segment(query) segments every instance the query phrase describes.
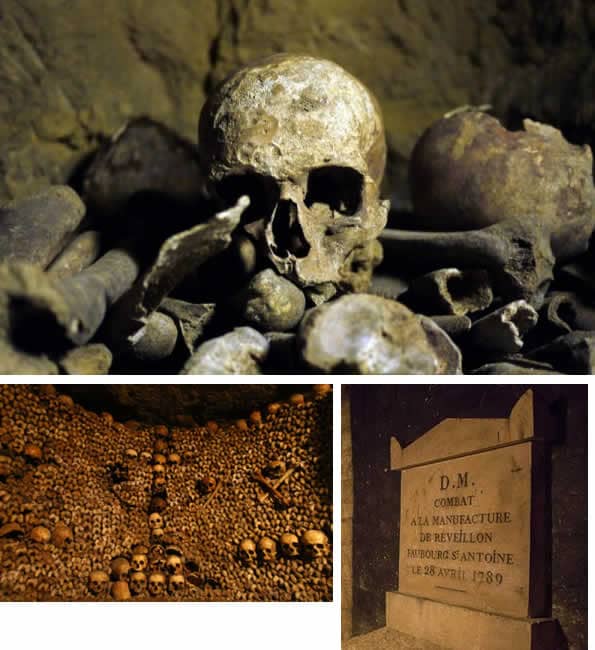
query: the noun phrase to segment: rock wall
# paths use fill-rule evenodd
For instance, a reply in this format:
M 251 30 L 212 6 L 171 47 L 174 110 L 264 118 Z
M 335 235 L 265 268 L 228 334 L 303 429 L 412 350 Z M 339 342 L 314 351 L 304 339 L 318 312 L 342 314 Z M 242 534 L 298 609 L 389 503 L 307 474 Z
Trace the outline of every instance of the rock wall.
M 458 105 L 492 101 L 500 114 L 513 118 L 523 113 L 562 124 L 583 140 L 592 136 L 595 111 L 591 92 L 595 71 L 590 42 L 595 30 L 595 8 L 589 0 L 508 1 L 486 0 L 374 0 L 317 1 L 261 0 L 170 0 L 164 3 L 147 0 L 76 0 L 4 0 L 0 5 L 0 200 L 23 195 L 44 184 L 69 179 L 98 145 L 131 118 L 143 114 L 161 120 L 194 142 L 198 112 L 210 88 L 239 65 L 278 51 L 305 52 L 333 59 L 366 82 L 379 98 L 386 124 L 389 147 L 389 180 L 386 186 L 398 205 L 406 200 L 406 162 L 416 138 L 436 117 Z

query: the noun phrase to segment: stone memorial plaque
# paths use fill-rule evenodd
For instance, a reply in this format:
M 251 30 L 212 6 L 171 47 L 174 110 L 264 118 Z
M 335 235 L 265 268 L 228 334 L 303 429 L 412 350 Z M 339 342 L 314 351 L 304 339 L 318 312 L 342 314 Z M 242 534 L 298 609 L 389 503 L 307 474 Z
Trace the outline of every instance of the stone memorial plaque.
M 403 471 L 402 488 L 399 569 L 399 591 L 491 612 L 523 617 L 528 615 L 530 587 L 531 503 L 532 441 L 410 469 Z
M 554 650 L 556 625 L 551 617 L 551 523 L 547 514 L 549 506 L 549 446 L 534 430 L 532 394 L 530 390 L 517 402 L 508 419 L 445 419 L 408 446 L 402 448 L 394 437 L 391 441 L 391 469 L 401 470 L 401 492 L 398 591 L 387 593 L 387 626 L 455 650 L 536 650 Z

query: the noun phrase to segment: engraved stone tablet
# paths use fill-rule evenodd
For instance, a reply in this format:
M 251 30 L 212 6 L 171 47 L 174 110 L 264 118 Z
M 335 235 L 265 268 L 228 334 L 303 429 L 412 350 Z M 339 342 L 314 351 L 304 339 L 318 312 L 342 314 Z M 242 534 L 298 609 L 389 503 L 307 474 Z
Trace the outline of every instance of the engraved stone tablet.
M 549 577 L 551 530 L 547 516 L 549 476 L 547 444 L 533 433 L 532 396 L 530 391 L 519 400 L 508 419 L 446 419 L 403 450 L 393 438 L 391 449 L 391 469 L 401 469 L 401 504 L 399 558 L 399 591 L 387 594 L 387 625 L 451 648 L 498 649 L 502 648 L 531 649 L 538 640 L 542 650 L 550 650 L 549 637 L 553 638 L 554 622 L 547 618 L 551 612 Z

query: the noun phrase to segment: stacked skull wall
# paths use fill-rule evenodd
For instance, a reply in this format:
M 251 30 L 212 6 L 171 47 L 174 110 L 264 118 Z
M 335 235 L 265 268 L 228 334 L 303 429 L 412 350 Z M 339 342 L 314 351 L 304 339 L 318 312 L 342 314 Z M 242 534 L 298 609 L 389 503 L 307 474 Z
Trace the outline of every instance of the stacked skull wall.
M 247 427 L 233 425 L 181 427 L 147 426 L 136 423 L 120 424 L 107 414 L 98 416 L 51 389 L 13 385 L 0 387 L 0 598 L 4 600 L 173 599 L 180 600 L 330 600 L 332 596 L 332 500 L 331 399 L 326 386 L 286 403 L 274 404 L 259 418 L 247 418 Z M 241 562 L 240 543 L 249 538 L 262 552 L 250 563 Z M 35 445 L 39 453 L 24 453 L 27 446 Z M 281 467 L 286 469 L 278 478 L 270 474 Z

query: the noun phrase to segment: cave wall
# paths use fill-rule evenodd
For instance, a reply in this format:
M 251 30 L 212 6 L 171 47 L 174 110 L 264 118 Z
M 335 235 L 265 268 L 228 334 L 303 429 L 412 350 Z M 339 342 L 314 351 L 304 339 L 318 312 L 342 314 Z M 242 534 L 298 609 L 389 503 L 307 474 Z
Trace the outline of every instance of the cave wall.
M 587 650 L 587 386 L 562 385 L 479 385 L 437 386 L 351 385 L 348 392 L 351 415 L 353 484 L 353 532 L 352 634 L 357 635 L 384 626 L 385 591 L 394 591 L 398 585 L 398 561 L 400 494 L 400 472 L 389 471 L 389 438 L 394 434 L 402 445 L 407 445 L 444 418 L 453 417 L 477 418 L 506 417 L 520 396 L 530 387 L 534 392 L 535 428 L 544 432 L 552 441 L 552 615 L 559 620 L 568 641 L 568 650 Z
M 528 114 L 576 129 L 579 138 L 589 137 L 595 113 L 591 90 L 595 76 L 592 45 L 595 28 L 595 6 L 588 0 L 505 0 L 398 0 L 341 0 L 292 2 L 288 0 L 172 0 L 163 3 L 146 0 L 76 0 L 4 0 L 0 5 L 0 201 L 25 194 L 48 182 L 62 182 L 72 177 L 96 147 L 130 118 L 145 114 L 160 120 L 195 142 L 198 112 L 210 88 L 233 69 L 260 56 L 282 51 L 314 54 L 333 59 L 365 82 L 378 95 L 386 123 L 390 174 L 389 190 L 397 206 L 406 200 L 406 162 L 417 136 L 436 118 L 459 104 L 493 102 L 500 115 Z

